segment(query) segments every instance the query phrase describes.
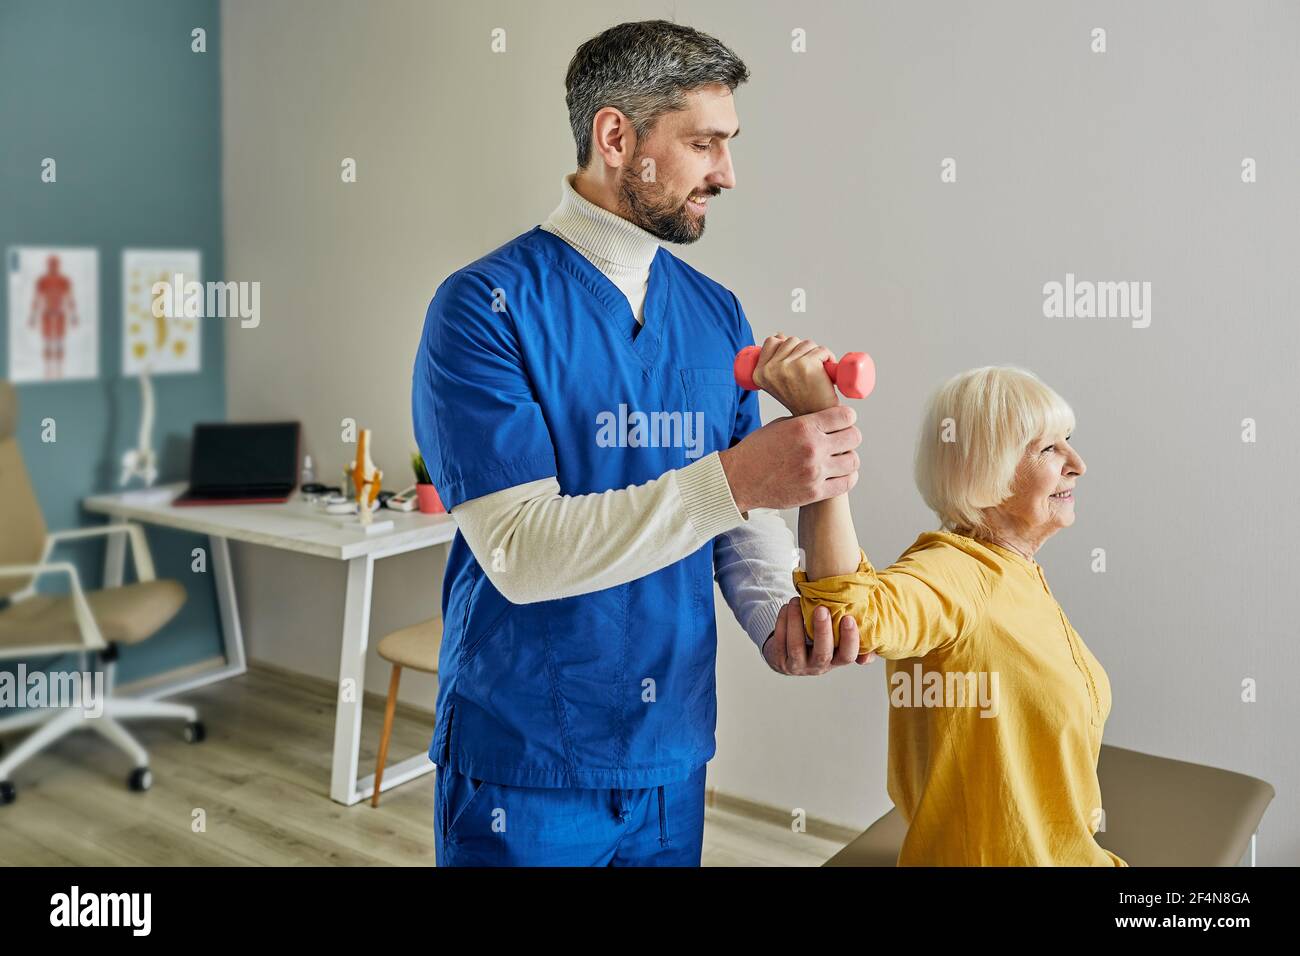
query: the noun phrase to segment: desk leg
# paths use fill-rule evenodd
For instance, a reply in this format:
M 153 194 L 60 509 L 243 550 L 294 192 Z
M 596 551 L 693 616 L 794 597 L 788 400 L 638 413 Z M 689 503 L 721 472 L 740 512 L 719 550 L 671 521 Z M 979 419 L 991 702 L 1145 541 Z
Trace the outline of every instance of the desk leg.
M 374 559 L 369 555 L 348 560 L 342 648 L 341 653 L 330 797 L 337 802 L 350 806 L 364 798 L 357 785 L 364 691 L 364 678 L 372 595 Z
M 225 663 L 218 667 L 150 686 L 130 695 L 133 699 L 157 700 L 245 674 L 247 670 L 244 645 L 237 605 L 228 541 L 225 537 L 209 536 L 209 554 L 215 578 L 214 585 L 218 602 L 219 616 Z M 110 553 L 106 558 L 105 581 L 107 586 L 114 562 Z M 117 534 L 110 537 L 109 549 L 115 540 L 125 545 L 125 535 Z M 121 555 L 116 562 L 117 582 L 121 577 Z
M 107 536 L 103 572 L 103 587 L 119 587 L 123 584 L 124 576 L 124 563 L 127 534 L 123 533 L 115 533 Z M 108 524 L 125 524 L 124 519 L 114 519 Z
M 151 685 L 146 689 L 130 695 L 141 700 L 156 700 L 246 673 L 244 643 L 239 619 L 227 538 L 209 536 L 210 554 L 215 577 L 215 588 L 218 601 L 224 652 L 226 663 L 220 667 L 191 676 Z M 123 584 L 127 535 L 114 534 L 107 537 L 103 574 L 103 587 L 118 587 Z M 109 523 L 118 524 L 125 523 L 124 519 L 118 518 Z
M 228 541 L 226 537 L 209 536 L 210 550 L 213 564 L 226 663 L 221 679 L 246 673 L 245 650 L 238 610 Z

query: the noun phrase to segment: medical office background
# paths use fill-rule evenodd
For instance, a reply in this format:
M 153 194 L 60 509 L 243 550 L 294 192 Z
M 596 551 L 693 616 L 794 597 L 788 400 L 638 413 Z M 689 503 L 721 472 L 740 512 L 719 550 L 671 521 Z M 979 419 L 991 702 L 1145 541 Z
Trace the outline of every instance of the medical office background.
M 184 479 L 193 422 L 298 418 L 319 474 L 336 475 L 354 451 L 339 440 L 344 417 L 373 428 L 375 463 L 390 477 L 409 473 L 411 363 L 429 296 L 447 274 L 545 218 L 574 159 L 563 96 L 564 67 L 580 41 L 621 20 L 671 17 L 716 35 L 745 58 L 753 77 L 736 95 L 743 136 L 733 145 L 738 187 L 713 203 L 704 239 L 673 251 L 738 293 L 758 337 L 780 330 L 875 356 L 880 384 L 859 408 L 862 477 L 851 495 L 858 533 L 873 564 L 887 567 L 934 520 L 912 486 L 911 458 L 924 397 L 946 377 L 979 364 L 1018 364 L 1035 371 L 1072 403 L 1078 417 L 1074 443 L 1087 461 L 1074 524 L 1038 554 L 1069 617 L 1109 672 L 1114 698 L 1107 743 L 1261 776 L 1278 790 L 1260 835 L 1260 864 L 1300 864 L 1296 603 L 1299 337 L 1295 307 L 1300 291 L 1300 5 L 1287 2 L 1008 3 L 578 2 L 557 3 L 276 0 L 82 2 L 5 0 L 0 18 L 0 245 L 66 245 L 99 249 L 99 375 L 92 379 L 20 386 L 20 442 L 50 528 L 87 524 L 79 500 L 116 487 L 117 462 L 135 440 L 139 386 L 121 371 L 119 254 L 131 246 L 199 249 L 204 277 L 261 283 L 261 323 L 205 319 L 199 371 L 156 377 L 162 481 Z M 708 786 L 754 803 L 861 829 L 885 812 L 886 694 L 881 665 L 797 680 L 768 672 L 718 594 L 719 731 Z M 336 679 L 344 572 L 335 562 L 232 544 L 249 659 L 321 679 Z M 186 580 L 190 599 L 162 636 L 123 656 L 120 678 L 140 683 L 211 660 L 220 650 L 212 580 L 188 574 L 191 535 L 149 529 L 158 575 Z M 441 550 L 386 560 L 375 577 L 374 635 L 428 617 L 440 603 Z M 1150 282 L 1149 321 L 1045 318 L 1042 286 L 1067 279 Z M 431 709 L 435 684 L 413 677 L 402 684 L 403 703 Z M 98 544 L 76 554 L 83 580 L 98 583 Z M 41 157 L 58 156 L 58 186 L 39 181 Z M 367 691 L 384 693 L 388 669 L 370 666 Z M 58 443 L 40 443 L 39 420 L 58 419 Z M 194 27 L 207 30 L 207 53 L 190 50 Z M 356 159 L 356 182 L 341 180 L 343 159 Z M 765 395 L 765 419 L 782 413 Z

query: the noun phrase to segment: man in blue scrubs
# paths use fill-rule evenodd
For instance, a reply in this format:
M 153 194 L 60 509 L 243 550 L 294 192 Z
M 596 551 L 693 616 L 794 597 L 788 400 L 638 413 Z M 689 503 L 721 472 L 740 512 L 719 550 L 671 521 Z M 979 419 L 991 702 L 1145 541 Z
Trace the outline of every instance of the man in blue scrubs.
M 729 146 L 739 129 L 732 93 L 749 73 L 736 54 L 712 37 L 664 20 L 621 24 L 582 44 L 568 68 L 567 97 L 579 171 L 565 178 L 560 205 L 548 220 L 448 277 L 429 306 L 413 374 L 415 434 L 432 479 L 458 526 L 445 573 L 437 722 L 429 756 L 436 763 L 435 842 L 438 865 L 700 865 L 706 764 L 716 750 L 714 580 L 771 668 L 785 674 L 817 674 L 856 661 L 857 635 L 849 616 L 837 651 L 825 624 L 807 647 L 791 578 L 794 539 L 776 511 L 844 493 L 856 482 L 860 436 L 847 406 L 761 426 L 757 396 L 736 386 L 731 369 L 735 353 L 755 340 L 736 296 L 669 253 L 659 242 L 691 243 L 702 235 L 709 200 L 736 185 Z

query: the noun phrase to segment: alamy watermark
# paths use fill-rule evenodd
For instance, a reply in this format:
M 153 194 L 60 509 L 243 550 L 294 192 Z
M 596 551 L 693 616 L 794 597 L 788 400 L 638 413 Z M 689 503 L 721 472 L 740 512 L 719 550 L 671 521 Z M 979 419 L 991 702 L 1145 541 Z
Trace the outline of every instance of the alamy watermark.
M 1042 291 L 1044 296 L 1043 315 L 1048 318 L 1131 318 L 1133 328 L 1147 328 L 1151 321 L 1151 281 L 1106 281 L 1076 280 L 1074 273 L 1067 273 L 1064 283 L 1053 280 L 1044 284 Z
M 153 314 L 155 318 L 240 318 L 242 328 L 256 328 L 260 323 L 260 282 L 185 281 L 182 273 L 175 273 L 171 282 L 155 282 L 151 288 Z
M 901 668 L 890 677 L 890 705 L 894 707 L 961 707 L 980 708 L 980 718 L 997 717 L 999 696 L 999 672 L 924 671 L 920 663 L 915 663 L 910 674 Z
M 134 936 L 148 936 L 151 931 L 151 892 L 98 893 L 81 891 L 78 885 L 72 885 L 68 893 L 56 893 L 51 898 L 50 925 L 54 927 L 119 927 L 130 928 Z
M 700 411 L 656 411 L 648 413 L 635 410 L 629 411 L 627 405 L 620 403 L 617 412 L 603 411 L 596 415 L 597 434 L 596 442 L 599 447 L 684 447 L 688 458 L 698 458 L 702 453 L 704 438 L 704 413 Z
M 28 673 L 25 663 L 19 663 L 16 673 L 0 672 L 0 710 L 30 708 L 82 708 L 86 717 L 95 718 L 102 716 L 104 709 L 104 672 L 53 671 L 48 673 L 39 670 Z

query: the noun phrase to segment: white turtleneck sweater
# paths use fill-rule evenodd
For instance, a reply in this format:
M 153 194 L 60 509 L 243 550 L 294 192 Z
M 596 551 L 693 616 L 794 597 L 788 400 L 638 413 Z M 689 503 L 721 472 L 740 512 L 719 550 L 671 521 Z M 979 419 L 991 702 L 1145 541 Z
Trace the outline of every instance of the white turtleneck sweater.
M 541 228 L 562 238 L 594 265 L 624 293 L 638 324 L 643 324 L 644 304 L 651 264 L 659 248 L 659 241 L 655 236 L 631 222 L 588 201 L 573 189 L 571 174 L 563 180 L 561 201 Z
M 461 503 L 451 510 L 458 527 L 493 585 L 513 603 L 536 603 L 605 589 L 648 575 L 682 559 L 713 540 L 715 577 L 731 610 L 759 649 L 772 633 L 781 607 L 793 597 L 794 536 L 776 510 L 754 509 L 743 516 L 737 509 L 716 451 L 683 468 L 669 471 L 653 481 L 595 494 L 564 496 L 555 477 L 520 484 Z M 572 174 L 563 180 L 561 202 L 541 227 L 565 240 L 622 290 L 640 324 L 650 267 L 658 248 L 658 239 L 640 227 L 584 199 L 572 188 Z

